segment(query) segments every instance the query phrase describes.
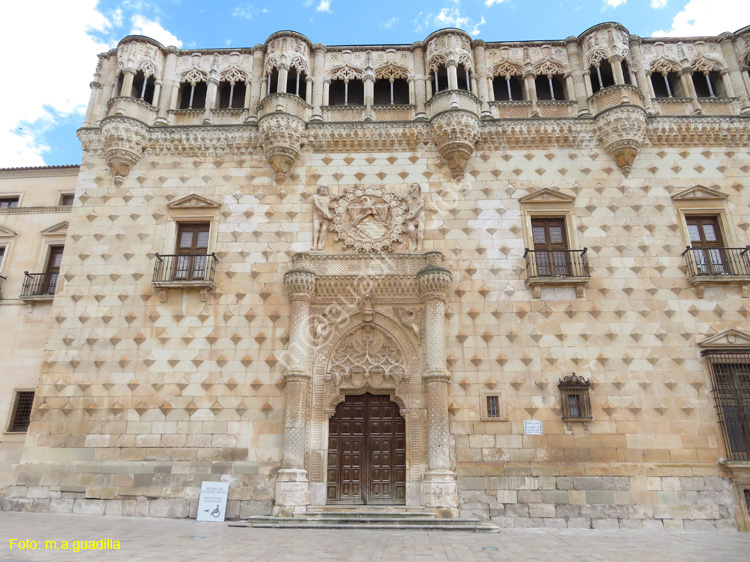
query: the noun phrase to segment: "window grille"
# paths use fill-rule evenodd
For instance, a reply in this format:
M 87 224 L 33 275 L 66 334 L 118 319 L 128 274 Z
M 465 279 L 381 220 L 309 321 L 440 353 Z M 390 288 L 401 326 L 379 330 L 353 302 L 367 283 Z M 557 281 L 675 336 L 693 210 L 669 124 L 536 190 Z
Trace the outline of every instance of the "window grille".
M 34 391 L 17 391 L 15 397 L 14 404 L 8 431 L 11 432 L 26 432 L 29 425 L 34 397 Z
M 708 360 L 712 383 L 712 389 L 718 418 L 724 440 L 726 453 L 730 461 L 750 461 L 750 350 L 727 351 L 723 350 L 707 350 L 702 353 Z
M 496 395 L 486 395 L 487 407 L 487 417 L 492 418 L 500 418 L 500 410 L 499 397 Z
M 562 414 L 563 419 L 568 421 L 583 420 L 589 420 L 593 418 L 591 411 L 590 394 L 590 380 L 573 374 L 560 379 L 558 386 L 561 392 Z

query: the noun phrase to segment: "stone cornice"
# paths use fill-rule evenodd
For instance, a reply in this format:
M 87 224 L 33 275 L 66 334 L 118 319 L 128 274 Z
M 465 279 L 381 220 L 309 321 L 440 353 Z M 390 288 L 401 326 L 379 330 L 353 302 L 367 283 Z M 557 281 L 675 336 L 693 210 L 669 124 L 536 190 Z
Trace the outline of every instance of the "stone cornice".
M 38 206 L 34 207 L 24 207 L 6 208 L 0 209 L 0 215 L 13 214 L 27 214 L 50 213 L 58 213 L 69 212 L 72 210 L 72 206 Z
M 77 176 L 79 171 L 80 165 L 67 165 L 65 166 L 50 166 L 22 168 L 10 168 L 4 169 L 0 168 L 0 179 L 17 179 L 22 178 L 45 177 Z

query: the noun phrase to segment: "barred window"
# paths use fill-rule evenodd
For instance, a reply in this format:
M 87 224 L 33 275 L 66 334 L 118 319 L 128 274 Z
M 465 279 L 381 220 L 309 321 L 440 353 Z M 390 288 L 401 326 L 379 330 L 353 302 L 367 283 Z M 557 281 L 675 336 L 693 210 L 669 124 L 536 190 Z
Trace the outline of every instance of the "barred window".
M 25 432 L 29 426 L 32 407 L 34 396 L 34 391 L 17 391 L 15 397 L 11 418 L 8 430 L 10 432 Z
M 499 397 L 496 395 L 486 395 L 487 405 L 487 417 L 494 418 L 500 417 L 499 404 Z
M 590 396 L 590 380 L 573 374 L 560 379 L 558 386 L 561 392 L 562 414 L 563 419 L 567 421 L 589 420 L 593 418 L 591 411 Z
M 728 458 L 732 461 L 750 461 L 750 350 L 732 351 L 707 350 L 703 353 L 708 359 L 711 375 L 715 405 L 724 440 Z

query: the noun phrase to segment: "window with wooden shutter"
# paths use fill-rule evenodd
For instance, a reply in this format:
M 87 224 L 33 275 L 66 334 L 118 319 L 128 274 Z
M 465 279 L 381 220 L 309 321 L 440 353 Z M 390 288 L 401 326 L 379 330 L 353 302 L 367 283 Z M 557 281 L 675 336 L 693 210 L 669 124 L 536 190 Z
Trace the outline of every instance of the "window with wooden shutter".
M 206 223 L 187 223 L 179 225 L 177 239 L 174 278 L 176 280 L 202 280 L 206 278 L 210 225 Z
M 564 219 L 558 218 L 534 218 L 532 222 L 532 233 L 538 276 L 569 276 L 569 268 L 567 252 L 567 244 Z
M 62 257 L 63 256 L 64 246 L 52 246 L 51 245 L 43 278 L 40 284 L 40 295 L 54 295 L 55 293 L 57 281 L 59 276 Z
M 706 217 L 696 216 L 688 216 L 686 220 L 688 233 L 691 246 L 694 250 L 693 255 L 697 272 L 701 274 L 717 275 L 727 273 L 723 251 L 723 242 L 717 218 L 713 216 Z

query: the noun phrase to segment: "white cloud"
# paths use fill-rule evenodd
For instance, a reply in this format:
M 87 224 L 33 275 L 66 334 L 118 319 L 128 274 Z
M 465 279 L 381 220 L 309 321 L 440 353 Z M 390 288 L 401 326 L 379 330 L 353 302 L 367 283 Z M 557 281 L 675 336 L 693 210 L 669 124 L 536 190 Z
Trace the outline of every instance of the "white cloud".
M 78 0 L 74 2 L 61 2 L 57 0 L 38 0 L 34 2 L 4 2 L 0 22 L 0 51 L 7 53 L 18 52 L 19 46 L 23 45 L 23 56 L 7 56 L 4 62 L 4 76 L 11 77 L 16 87 L 3 88 L 3 106 L 6 110 L 0 112 L 0 167 L 35 166 L 44 165 L 43 155 L 48 150 L 42 135 L 58 121 L 74 116 L 82 121 L 89 95 L 89 86 L 97 63 L 96 54 L 107 51 L 111 46 L 92 36 L 90 32 L 105 33 L 112 27 L 107 18 L 96 9 L 97 0 Z M 68 142 L 77 142 L 74 137 Z
M 667 3 L 668 0 L 651 0 L 651 8 L 656 9 L 660 9 L 666 7 Z
M 665 36 L 678 37 L 702 35 L 717 35 L 726 31 L 734 31 L 750 22 L 750 2 L 733 0 L 690 0 L 682 11 L 678 12 L 673 20 L 671 29 L 655 31 L 653 36 Z
M 252 19 L 252 6 L 247 4 L 243 4 L 235 7 L 232 12 L 233 17 L 241 17 L 247 19 Z
M 151 20 L 140 14 L 135 14 L 131 19 L 132 28 L 130 33 L 148 36 L 158 41 L 166 46 L 171 46 L 182 47 L 182 42 L 176 36 L 167 30 L 156 20 Z
M 389 20 L 381 24 L 381 27 L 386 28 L 392 28 L 398 21 L 398 17 L 394 17 Z
M 460 4 L 460 0 L 450 0 L 453 6 L 442 8 L 437 14 L 420 12 L 414 20 L 415 32 L 421 32 L 429 28 L 455 27 L 463 29 L 467 31 L 472 35 L 478 35 L 480 32 L 479 27 L 487 22 L 482 16 L 479 22 L 474 22 L 473 18 L 461 15 Z
M 480 25 L 484 25 L 486 23 L 484 17 L 481 17 L 481 21 L 475 24 L 473 27 L 469 32 L 471 35 L 475 36 L 479 34 L 480 33 L 479 28 Z
M 490 6 L 497 4 L 500 4 L 506 1 L 507 0 L 486 0 L 485 3 L 485 5 L 489 7 Z
M 609 7 L 614 8 L 618 7 L 620 5 L 624 4 L 628 1 L 626 0 L 604 0 L 605 5 Z
M 306 7 L 310 7 L 312 5 L 313 1 L 314 0 L 305 0 L 303 4 Z
M 317 12 L 326 12 L 331 13 L 330 4 L 331 4 L 331 0 L 321 0 L 316 9 Z

